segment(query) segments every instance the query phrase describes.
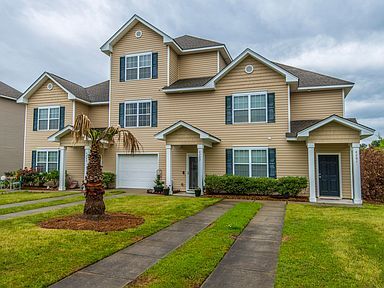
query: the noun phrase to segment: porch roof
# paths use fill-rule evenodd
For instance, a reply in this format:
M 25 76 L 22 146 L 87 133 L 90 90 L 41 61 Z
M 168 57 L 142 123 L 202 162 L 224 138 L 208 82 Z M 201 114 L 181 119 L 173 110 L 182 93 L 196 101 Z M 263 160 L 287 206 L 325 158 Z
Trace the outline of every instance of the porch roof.
M 205 131 L 190 124 L 181 120 L 180 120 L 175 123 L 164 129 L 156 134 L 155 133 L 155 138 L 159 140 L 166 140 L 166 136 L 181 128 L 185 128 L 198 134 L 201 140 L 207 140 L 212 143 L 220 143 L 221 141 L 222 140 L 206 132 Z
M 66 135 L 72 132 L 73 130 L 73 126 L 71 125 L 67 125 L 62 129 L 56 132 L 50 136 L 48 137 L 48 141 L 51 142 L 60 142 L 60 139 Z

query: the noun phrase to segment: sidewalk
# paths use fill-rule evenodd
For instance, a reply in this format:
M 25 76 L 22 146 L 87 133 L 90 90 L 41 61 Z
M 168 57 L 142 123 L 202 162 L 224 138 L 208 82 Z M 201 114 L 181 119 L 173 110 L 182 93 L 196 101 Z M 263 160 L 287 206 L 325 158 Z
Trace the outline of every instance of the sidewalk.
M 13 203 L 8 204 L 0 205 L 0 209 L 4 209 L 9 208 L 23 206 L 32 204 L 43 203 L 59 200 L 61 200 L 82 195 L 82 194 L 80 191 L 79 193 L 62 196 L 47 198 L 40 199 L 36 200 L 25 201 L 21 202 Z

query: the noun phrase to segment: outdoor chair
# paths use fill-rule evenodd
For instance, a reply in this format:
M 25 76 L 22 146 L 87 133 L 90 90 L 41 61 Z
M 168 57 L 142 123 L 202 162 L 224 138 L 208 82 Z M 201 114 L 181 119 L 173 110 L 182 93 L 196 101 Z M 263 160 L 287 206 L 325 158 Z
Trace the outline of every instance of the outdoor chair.
M 19 190 L 21 190 L 22 186 L 22 177 L 20 177 L 18 181 L 17 179 L 16 182 L 13 178 L 11 181 L 10 188 L 16 190 L 16 188 Z

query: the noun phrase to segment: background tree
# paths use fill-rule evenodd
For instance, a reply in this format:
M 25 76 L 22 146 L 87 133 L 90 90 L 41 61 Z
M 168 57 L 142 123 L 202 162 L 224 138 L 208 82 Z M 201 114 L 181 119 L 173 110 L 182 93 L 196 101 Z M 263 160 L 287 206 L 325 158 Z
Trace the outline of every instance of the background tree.
M 126 150 L 131 153 L 135 153 L 141 149 L 141 144 L 130 131 L 120 128 L 120 126 L 113 126 L 103 129 L 94 129 L 90 120 L 85 114 L 81 114 L 76 117 L 73 131 L 72 132 L 74 143 L 81 141 L 89 141 L 91 145 L 87 167 L 87 171 L 85 179 L 85 194 L 86 200 L 83 213 L 85 216 L 95 218 L 102 216 L 105 212 L 105 204 L 103 198 L 105 191 L 103 185 L 103 176 L 101 162 L 101 153 L 105 146 L 103 145 L 113 143 L 117 138 L 117 142 L 121 143 Z

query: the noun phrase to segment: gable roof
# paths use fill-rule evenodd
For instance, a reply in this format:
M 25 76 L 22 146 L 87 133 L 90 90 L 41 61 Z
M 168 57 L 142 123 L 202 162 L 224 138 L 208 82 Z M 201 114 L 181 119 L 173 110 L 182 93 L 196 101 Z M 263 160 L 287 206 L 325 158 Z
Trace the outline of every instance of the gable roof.
M 16 100 L 22 93 L 16 89 L 8 85 L 1 81 L 0 82 L 0 97 L 12 100 Z
M 201 38 L 189 35 L 184 35 L 173 39 L 182 49 L 192 49 L 208 47 L 224 45 L 223 43 L 216 42 L 214 41 Z
M 63 90 L 68 93 L 68 100 L 75 100 L 89 104 L 103 104 L 109 102 L 109 81 L 105 81 L 86 88 L 80 85 L 49 72 L 44 72 L 21 96 L 17 99 L 17 103 L 28 103 L 28 98 L 48 79 L 52 80 L 55 83 Z

